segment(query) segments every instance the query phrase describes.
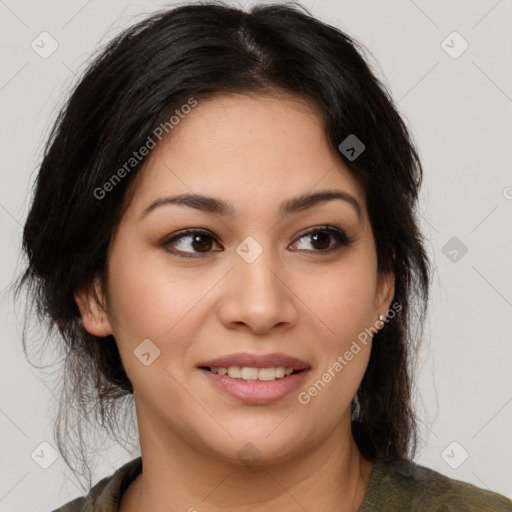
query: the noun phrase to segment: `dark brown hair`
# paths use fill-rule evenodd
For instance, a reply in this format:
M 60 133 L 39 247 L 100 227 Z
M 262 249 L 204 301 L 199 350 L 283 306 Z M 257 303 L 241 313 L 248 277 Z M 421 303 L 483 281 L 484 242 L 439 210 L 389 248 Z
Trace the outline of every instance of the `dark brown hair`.
M 276 91 L 301 97 L 313 103 L 324 122 L 327 140 L 364 189 L 377 252 L 378 272 L 395 272 L 394 302 L 402 309 L 375 335 L 368 367 L 352 403 L 353 435 L 362 453 L 373 460 L 377 457 L 390 461 L 412 458 L 417 448 L 417 424 L 411 401 L 412 371 L 426 313 L 430 282 L 430 267 L 415 213 L 423 169 L 412 139 L 386 87 L 374 75 L 364 57 L 365 48 L 342 31 L 315 18 L 300 5 L 255 5 L 249 12 L 217 2 L 182 5 L 156 13 L 117 35 L 92 61 L 59 114 L 45 148 L 23 234 L 23 249 L 29 262 L 17 281 L 16 294 L 26 287 L 30 297 L 26 323 L 32 310 L 47 327 L 46 342 L 62 351 L 63 359 L 59 371 L 61 392 L 55 425 L 56 442 L 67 464 L 73 469 L 72 456 L 78 457 L 87 468 L 89 443 L 83 440 L 91 417 L 117 441 L 126 419 L 120 413 L 130 411 L 133 389 L 123 367 L 114 337 L 97 338 L 84 329 L 73 291 L 90 284 L 97 275 L 105 282 L 107 250 L 127 204 L 129 185 L 143 167 L 144 158 L 100 199 L 97 192 L 163 122 L 193 97 L 197 100 L 221 94 L 265 94 Z M 352 133 L 365 144 L 365 150 L 355 159 L 348 159 L 337 147 Z M 23 331 L 23 347 L 27 355 L 26 324 Z M 67 434 L 72 427 L 76 427 L 75 437 Z M 414 319 L 421 332 L 413 332 Z

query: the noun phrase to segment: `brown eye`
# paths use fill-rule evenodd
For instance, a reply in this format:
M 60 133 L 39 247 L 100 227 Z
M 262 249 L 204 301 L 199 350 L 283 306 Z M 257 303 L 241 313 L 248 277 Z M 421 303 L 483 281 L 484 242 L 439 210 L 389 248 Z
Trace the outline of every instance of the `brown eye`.
M 201 257 L 201 253 L 206 254 L 211 251 L 214 243 L 217 243 L 215 237 L 210 233 L 198 230 L 188 230 L 180 233 L 165 241 L 162 245 L 172 253 L 182 257 L 188 257 L 192 258 L 197 257 Z
M 328 249 L 329 247 L 332 236 L 329 234 L 324 233 L 320 232 L 321 233 L 316 233 L 312 234 L 312 238 L 313 244 L 316 244 L 316 247 L 322 250 Z
M 296 246 L 305 244 L 300 244 L 300 241 L 309 239 L 313 249 L 303 249 L 311 252 L 326 253 L 338 249 L 342 246 L 347 246 L 351 244 L 353 240 L 340 230 L 329 226 L 319 228 L 315 228 L 304 234 L 292 245 Z M 333 245 L 330 244 L 334 241 Z
M 212 243 L 211 238 L 209 238 L 204 235 L 199 234 L 201 235 L 196 235 L 192 237 L 192 247 L 200 252 L 207 252 L 212 247 Z
M 162 243 L 163 247 L 176 256 L 188 258 L 200 258 L 205 256 L 212 252 L 214 244 L 218 244 L 216 237 L 210 232 L 194 229 L 189 229 L 176 234 Z M 321 254 L 325 254 L 351 244 L 353 240 L 349 237 L 340 229 L 329 226 L 323 226 L 312 229 L 308 232 L 301 235 L 297 242 L 294 242 L 291 247 L 301 245 L 300 241 L 309 239 L 312 249 L 298 249 Z

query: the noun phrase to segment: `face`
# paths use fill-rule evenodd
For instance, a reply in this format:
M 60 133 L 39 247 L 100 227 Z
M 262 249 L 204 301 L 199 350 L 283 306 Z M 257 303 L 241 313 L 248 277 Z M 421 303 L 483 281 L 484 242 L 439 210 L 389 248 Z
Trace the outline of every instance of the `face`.
M 140 432 L 150 428 L 153 438 L 188 444 L 199 450 L 237 463 L 247 442 L 268 462 L 284 461 L 327 439 L 335 429 L 350 433 L 350 404 L 365 372 L 371 349 L 371 336 L 361 343 L 365 330 L 380 325 L 377 317 L 388 310 L 393 296 L 394 276 L 377 274 L 376 252 L 363 192 L 340 159 L 328 146 L 320 117 L 301 98 L 238 95 L 201 101 L 151 153 L 109 249 L 107 290 L 103 295 L 106 313 L 97 308 L 88 292 L 75 293 L 87 331 L 99 336 L 114 334 L 126 371 L 134 387 Z M 308 369 L 270 381 L 239 381 L 198 367 L 220 357 L 242 353 L 258 356 L 279 353 L 306 362 Z M 224 214 L 213 201 L 180 204 L 156 200 L 183 194 L 196 194 L 224 202 Z M 293 202 L 293 198 L 326 191 L 343 193 L 346 197 Z M 229 393 L 218 384 L 228 381 Z

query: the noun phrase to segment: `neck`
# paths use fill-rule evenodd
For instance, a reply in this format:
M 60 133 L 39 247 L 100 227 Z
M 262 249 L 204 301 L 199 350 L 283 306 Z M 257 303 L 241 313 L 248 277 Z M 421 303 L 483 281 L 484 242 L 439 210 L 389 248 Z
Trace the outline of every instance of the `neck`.
M 342 510 L 346 512 L 357 512 L 363 500 L 374 464 L 362 457 L 346 423 L 333 430 L 330 436 L 317 446 L 311 446 L 295 456 L 281 462 L 265 463 L 263 458 L 255 464 L 234 463 L 216 454 L 202 452 L 182 438 L 178 438 L 167 430 L 165 436 L 150 424 L 141 424 L 139 428 L 143 471 L 124 493 L 121 504 L 120 512 L 129 512 L 137 510 L 151 510 L 155 512 L 183 511 L 264 512 L 276 507 L 283 512 L 301 510 Z

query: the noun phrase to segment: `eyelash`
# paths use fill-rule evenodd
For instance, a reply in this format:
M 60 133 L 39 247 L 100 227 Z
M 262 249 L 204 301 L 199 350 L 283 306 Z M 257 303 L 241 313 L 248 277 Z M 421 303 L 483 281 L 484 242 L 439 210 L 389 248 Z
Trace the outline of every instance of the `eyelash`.
M 329 225 L 322 226 L 313 228 L 302 234 L 296 239 L 297 241 L 309 235 L 321 233 L 326 233 L 332 236 L 338 244 L 326 250 L 306 250 L 306 252 L 313 252 L 321 254 L 326 254 L 351 245 L 354 239 L 346 235 L 344 231 Z M 204 253 L 189 253 L 182 251 L 170 249 L 168 247 L 171 243 L 181 239 L 186 238 L 192 235 L 200 235 L 214 239 L 217 244 L 218 242 L 217 238 L 210 232 L 200 229 L 191 228 L 182 231 L 165 240 L 161 245 L 172 254 L 178 257 L 187 258 L 203 258 L 212 251 Z

